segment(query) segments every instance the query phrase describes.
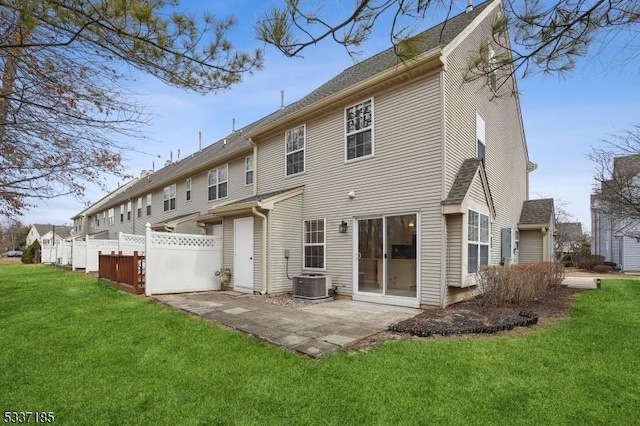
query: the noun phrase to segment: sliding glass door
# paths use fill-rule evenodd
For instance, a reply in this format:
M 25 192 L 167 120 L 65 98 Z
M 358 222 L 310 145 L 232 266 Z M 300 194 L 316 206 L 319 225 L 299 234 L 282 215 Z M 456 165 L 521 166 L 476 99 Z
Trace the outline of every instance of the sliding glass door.
M 385 216 L 377 218 L 366 218 L 357 220 L 357 291 L 374 295 L 417 298 L 417 216 L 413 214 L 405 215 Z

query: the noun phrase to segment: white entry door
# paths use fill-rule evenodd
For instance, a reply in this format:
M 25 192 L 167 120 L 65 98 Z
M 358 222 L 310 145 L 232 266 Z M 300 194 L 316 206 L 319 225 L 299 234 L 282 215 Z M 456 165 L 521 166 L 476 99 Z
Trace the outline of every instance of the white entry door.
M 241 292 L 248 293 L 253 292 L 253 259 L 254 255 L 253 238 L 253 217 L 234 219 L 234 270 L 232 271 L 233 277 L 234 290 Z

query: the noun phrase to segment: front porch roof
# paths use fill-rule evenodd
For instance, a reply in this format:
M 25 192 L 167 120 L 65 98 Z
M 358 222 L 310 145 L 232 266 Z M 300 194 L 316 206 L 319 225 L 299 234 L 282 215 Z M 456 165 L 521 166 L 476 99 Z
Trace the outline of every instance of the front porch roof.
M 194 219 L 200 216 L 200 212 L 190 213 L 181 215 L 168 219 L 164 221 L 151 224 L 151 230 L 157 230 L 166 231 L 175 229 L 178 224 Z
M 488 182 L 482 161 L 477 158 L 471 158 L 463 161 L 453 183 L 450 191 L 446 199 L 442 201 L 443 209 L 444 214 L 464 213 L 466 210 L 464 203 L 477 174 L 479 177 L 485 193 L 487 205 L 488 206 L 492 217 L 495 217 L 495 210 Z
M 255 207 L 265 210 L 272 210 L 275 204 L 280 201 L 285 200 L 294 196 L 302 194 L 304 190 L 304 186 L 299 186 L 297 187 L 289 188 L 256 195 L 242 199 L 223 205 L 209 209 L 209 213 L 221 217 L 244 213 L 251 210 Z

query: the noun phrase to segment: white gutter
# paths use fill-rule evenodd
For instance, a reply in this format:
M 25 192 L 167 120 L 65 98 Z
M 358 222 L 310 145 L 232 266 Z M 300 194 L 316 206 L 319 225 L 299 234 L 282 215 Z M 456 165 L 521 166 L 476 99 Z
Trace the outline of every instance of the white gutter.
M 261 294 L 266 294 L 268 289 L 267 270 L 267 229 L 268 221 L 267 216 L 259 212 L 255 206 L 252 209 L 253 214 L 258 217 L 262 218 L 262 287 Z

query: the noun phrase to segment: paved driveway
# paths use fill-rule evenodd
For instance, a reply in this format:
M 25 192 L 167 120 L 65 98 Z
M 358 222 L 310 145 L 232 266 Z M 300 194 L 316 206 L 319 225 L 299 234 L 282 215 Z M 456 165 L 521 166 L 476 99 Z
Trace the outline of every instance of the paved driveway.
M 349 300 L 337 300 L 332 302 L 305 306 L 300 308 L 276 305 L 247 296 L 227 294 L 219 292 L 190 293 L 153 296 L 157 300 L 166 304 L 221 323 L 232 328 L 245 332 L 267 341 L 307 355 L 315 358 L 336 350 L 351 343 L 386 329 L 391 324 L 417 315 L 422 311 L 417 309 L 360 302 Z

